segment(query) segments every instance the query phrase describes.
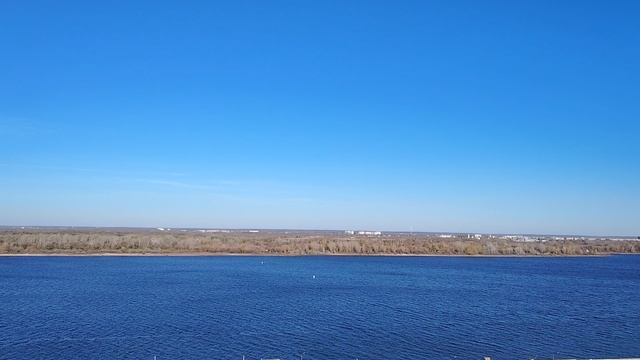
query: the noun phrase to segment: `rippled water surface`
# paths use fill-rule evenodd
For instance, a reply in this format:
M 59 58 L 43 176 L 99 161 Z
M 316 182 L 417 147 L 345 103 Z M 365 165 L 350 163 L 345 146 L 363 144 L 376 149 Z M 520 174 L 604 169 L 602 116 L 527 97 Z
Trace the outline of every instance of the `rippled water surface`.
M 332 257 L 0 257 L 0 359 L 75 359 L 80 358 L 185 359 L 250 359 L 268 358 L 303 359 L 479 359 L 486 354 L 498 359 L 528 359 L 532 358 L 640 356 L 640 256 L 614 256 L 581 258 Z

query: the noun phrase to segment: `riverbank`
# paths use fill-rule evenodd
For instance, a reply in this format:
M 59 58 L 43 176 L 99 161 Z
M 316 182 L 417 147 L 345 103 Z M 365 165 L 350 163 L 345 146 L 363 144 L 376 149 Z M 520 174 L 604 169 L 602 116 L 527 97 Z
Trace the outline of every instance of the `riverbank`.
M 487 237 L 477 238 L 460 235 L 445 238 L 426 234 L 411 234 L 395 233 L 372 236 L 358 236 L 337 233 L 276 231 L 253 233 L 234 232 L 230 233 L 171 232 L 159 231 L 90 231 L 64 230 L 26 231 L 0 231 L 0 254 L 22 256 L 26 255 L 39 256 L 206 256 L 300 256 L 308 255 L 361 256 L 589 256 L 619 253 L 640 253 L 640 241 L 634 240 L 621 241 L 604 239 L 588 240 L 562 240 L 542 238 L 538 240 L 520 241 L 509 238 Z
M 452 255 L 444 254 L 350 254 L 346 253 L 342 254 L 325 254 L 321 253 L 315 254 L 280 254 L 258 253 L 224 253 L 188 252 L 182 253 L 178 252 L 168 253 L 117 253 L 111 252 L 109 253 L 0 253 L 0 257 L 227 257 L 225 256 L 234 257 L 316 257 L 320 256 L 327 257 L 452 257 L 475 258 L 526 258 L 553 257 L 557 258 L 564 257 L 568 258 L 575 257 L 603 257 L 617 255 L 640 255 L 633 253 L 612 253 L 589 255 L 488 255 L 480 254 L 474 255 L 454 254 Z
M 569 258 L 574 257 L 599 257 L 617 255 L 640 255 L 640 254 L 620 254 L 616 253 L 591 255 L 453 255 L 431 254 L 376 254 L 372 255 L 356 254 L 306 254 L 302 255 L 288 254 L 243 254 L 221 253 L 88 253 L 84 254 L 56 253 L 22 253 L 20 254 L 0 254 L 0 257 L 220 257 L 224 256 L 237 257 L 253 257 L 257 256 L 264 257 L 304 257 L 311 256 L 344 257 L 452 257 L 475 258 L 527 258 L 550 257 L 565 257 Z

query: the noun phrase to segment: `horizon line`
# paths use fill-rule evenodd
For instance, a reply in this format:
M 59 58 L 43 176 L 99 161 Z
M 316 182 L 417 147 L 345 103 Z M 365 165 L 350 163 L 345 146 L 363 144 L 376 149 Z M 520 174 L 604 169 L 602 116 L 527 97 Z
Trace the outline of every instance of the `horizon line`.
M 159 226 L 101 226 L 79 225 L 7 225 L 1 224 L 0 229 L 6 228 L 10 228 L 24 229 L 28 228 L 41 229 L 51 228 L 56 229 L 71 229 L 75 228 L 88 229 L 125 229 L 156 230 L 162 231 L 183 230 L 220 230 L 241 231 L 245 230 L 272 231 L 288 231 L 311 232 L 315 231 L 320 232 L 368 231 L 379 231 L 383 233 L 406 233 L 410 234 L 414 233 L 423 234 L 440 234 L 451 235 L 458 234 L 503 235 L 534 236 L 578 237 L 593 238 L 628 238 L 639 239 L 640 235 L 617 235 L 609 234 L 605 235 L 558 233 L 507 232 L 449 231 L 399 230 L 384 230 L 369 228 L 358 228 L 358 227 L 338 229 L 288 228 L 272 228 L 250 227 L 212 227 L 208 226 L 198 227 L 189 226 L 185 227 Z

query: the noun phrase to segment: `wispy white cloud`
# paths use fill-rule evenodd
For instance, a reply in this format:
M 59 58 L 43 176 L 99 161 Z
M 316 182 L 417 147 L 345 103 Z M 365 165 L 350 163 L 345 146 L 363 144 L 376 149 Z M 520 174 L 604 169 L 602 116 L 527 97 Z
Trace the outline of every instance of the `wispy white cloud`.
M 121 171 L 97 168 L 66 166 L 20 163 L 14 163 L 2 162 L 0 166 L 34 170 L 43 170 L 62 171 L 72 173 L 72 172 L 85 173 L 91 173 L 105 175 L 114 175 L 112 176 L 125 175 L 131 173 L 130 171 Z M 144 174 L 148 174 L 156 176 L 180 177 L 187 176 L 187 174 L 180 172 L 150 171 L 144 171 Z
M 259 179 L 214 179 L 211 175 L 205 176 L 201 174 L 196 175 L 178 172 L 146 171 L 131 171 L 93 167 L 81 167 L 40 164 L 20 164 L 1 162 L 0 166 L 21 169 L 35 170 L 49 175 L 75 178 L 74 183 L 79 181 L 93 184 L 100 183 L 109 188 L 107 184 L 111 183 L 119 187 L 123 185 L 135 189 L 161 193 L 170 189 L 188 191 L 206 196 L 231 199 L 238 201 L 259 202 L 272 201 L 276 200 L 280 202 L 299 203 L 323 202 L 320 198 L 308 195 L 319 189 L 313 186 L 301 184 L 293 184 L 283 181 L 279 181 Z
M 205 183 L 192 182 L 161 178 L 119 178 L 119 181 L 130 182 L 180 189 L 185 189 L 199 191 L 207 195 L 245 201 L 257 201 L 259 202 L 276 200 L 280 202 L 301 203 L 319 202 L 319 199 L 313 197 L 307 196 L 308 192 L 300 188 L 282 183 L 244 180 L 216 180 Z
M 159 179 L 142 179 L 136 178 L 138 179 L 123 179 L 141 183 L 145 183 L 149 184 L 160 185 L 171 187 L 192 189 L 209 190 L 218 189 L 220 186 L 210 185 L 206 185 L 173 180 Z
M 56 131 L 55 127 L 50 124 L 45 122 L 32 120 L 33 119 L 14 117 L 0 117 L 0 135 L 9 136 L 29 136 L 43 134 L 50 134 Z

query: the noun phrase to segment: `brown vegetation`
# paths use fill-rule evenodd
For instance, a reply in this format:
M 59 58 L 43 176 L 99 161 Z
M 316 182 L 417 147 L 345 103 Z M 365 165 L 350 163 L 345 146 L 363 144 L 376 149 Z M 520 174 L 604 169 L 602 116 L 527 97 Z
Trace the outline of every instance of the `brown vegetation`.
M 446 239 L 426 236 L 394 235 L 387 235 L 379 237 L 358 237 L 335 234 L 331 235 L 300 233 L 296 234 L 274 233 L 261 233 L 257 234 L 241 233 L 206 234 L 190 232 L 137 232 L 81 231 L 62 230 L 60 231 L 0 231 L 0 254 L 18 254 L 41 253 L 61 254 L 112 253 L 158 253 L 264 254 L 283 255 L 328 255 L 332 254 L 357 255 L 596 255 L 614 253 L 640 253 L 640 241 L 582 240 L 556 240 L 529 242 L 521 242 L 505 239 L 486 239 L 480 240 L 461 238 Z

